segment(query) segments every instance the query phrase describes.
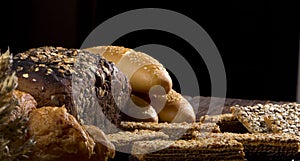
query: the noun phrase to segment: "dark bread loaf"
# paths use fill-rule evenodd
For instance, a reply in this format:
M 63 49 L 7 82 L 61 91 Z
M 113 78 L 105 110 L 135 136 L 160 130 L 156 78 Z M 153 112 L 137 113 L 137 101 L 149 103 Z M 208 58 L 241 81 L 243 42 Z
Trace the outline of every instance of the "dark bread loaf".
M 13 67 L 19 80 L 18 89 L 30 93 L 36 100 L 38 104 L 38 107 L 49 106 L 61 106 L 65 105 L 69 113 L 76 117 L 80 121 L 84 120 L 84 124 L 92 124 L 97 126 L 105 132 L 109 132 L 112 130 L 110 126 L 111 124 L 118 125 L 120 121 L 120 114 L 128 99 L 130 97 L 131 89 L 129 82 L 126 77 L 114 64 L 107 61 L 99 55 L 96 55 L 89 52 L 77 49 L 68 49 L 60 47 L 41 47 L 39 48 L 34 48 L 14 56 Z

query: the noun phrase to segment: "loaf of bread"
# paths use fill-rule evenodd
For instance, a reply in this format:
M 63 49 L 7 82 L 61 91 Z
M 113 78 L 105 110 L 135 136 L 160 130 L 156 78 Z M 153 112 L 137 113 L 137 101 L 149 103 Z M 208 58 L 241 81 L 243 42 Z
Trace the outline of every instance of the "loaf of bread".
M 86 51 L 75 49 L 68 49 L 60 47 L 41 47 L 39 48 L 34 48 L 24 52 L 15 55 L 13 59 L 13 70 L 15 70 L 19 81 L 18 89 L 29 93 L 37 100 L 38 107 L 49 106 L 61 106 L 65 105 L 68 111 L 80 121 L 84 120 L 84 124 L 94 124 L 106 132 L 110 132 L 114 126 L 119 124 L 121 115 L 121 111 L 130 96 L 131 88 L 126 76 L 113 64 L 104 59 L 100 55 L 96 55 Z
M 166 70 L 161 63 L 152 57 L 144 53 L 135 51 L 131 49 L 118 46 L 96 46 L 98 47 L 93 47 L 85 49 L 86 50 L 94 53 L 99 54 L 108 60 L 116 64 L 117 67 L 129 78 L 133 93 L 139 93 L 148 95 L 151 88 L 157 85 L 162 87 L 165 89 L 165 93 L 168 93 L 172 88 L 172 82 L 171 78 Z

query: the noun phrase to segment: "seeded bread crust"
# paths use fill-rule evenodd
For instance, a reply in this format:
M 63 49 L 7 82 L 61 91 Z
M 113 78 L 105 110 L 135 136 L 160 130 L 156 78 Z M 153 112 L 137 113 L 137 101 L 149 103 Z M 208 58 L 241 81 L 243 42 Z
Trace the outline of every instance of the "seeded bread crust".
M 120 123 L 120 114 L 122 109 L 125 105 L 128 98 L 131 92 L 131 88 L 129 82 L 124 74 L 118 70 L 116 66 L 100 56 L 89 52 L 77 49 L 68 49 L 60 47 L 42 47 L 38 48 L 34 48 L 14 56 L 13 67 L 19 80 L 19 84 L 18 89 L 31 94 L 36 100 L 38 104 L 38 107 L 49 106 L 65 106 L 70 113 L 82 122 L 95 125 L 106 132 L 110 131 L 110 123 L 117 125 Z

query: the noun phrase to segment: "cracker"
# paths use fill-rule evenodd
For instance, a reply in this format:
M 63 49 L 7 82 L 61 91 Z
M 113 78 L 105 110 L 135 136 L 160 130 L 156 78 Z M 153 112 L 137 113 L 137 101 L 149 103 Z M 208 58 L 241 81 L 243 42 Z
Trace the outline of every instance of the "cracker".
M 143 122 L 121 122 L 120 127 L 124 130 L 132 131 L 137 129 L 142 130 L 147 130 L 160 131 L 166 133 L 172 139 L 190 139 L 193 131 L 208 132 L 217 132 L 215 133 L 221 132 L 219 126 L 215 123 L 199 123 L 201 122 L 189 123 L 184 122 L 182 123 L 163 123 Z
M 300 104 L 294 103 L 288 103 L 290 104 L 275 105 L 271 104 L 267 105 L 270 111 L 273 111 L 269 113 L 268 113 L 264 119 L 266 123 L 271 129 L 274 133 L 287 133 L 294 134 L 300 136 L 300 118 L 299 120 L 300 112 Z
M 147 141 L 143 141 L 135 142 L 132 149 L 132 154 L 139 160 L 158 160 L 156 159 L 165 160 L 195 160 L 200 158 L 204 160 L 239 160 L 243 161 L 244 159 L 243 147 L 241 143 L 231 139 L 226 139 L 218 137 L 211 137 L 213 138 L 208 138 L 197 140 L 179 140 L 173 141 L 163 140 Z
M 235 140 L 243 144 L 245 154 L 247 159 L 280 160 L 292 159 L 295 158 L 299 151 L 300 137 L 296 136 L 296 135 L 284 133 L 278 134 L 256 133 L 252 134 L 248 133 L 243 134 L 231 133 L 205 133 L 193 132 L 193 138 L 197 140 L 207 138 L 217 137 L 230 138 Z
M 199 121 L 203 123 L 216 123 L 220 128 L 221 132 L 226 132 L 241 133 L 245 133 L 249 132 L 233 114 L 221 114 L 219 115 L 212 115 L 214 116 L 207 115 L 201 116 Z
M 269 128 L 264 120 L 265 116 L 269 113 L 269 110 L 265 107 L 268 107 L 261 104 L 256 104 L 258 105 L 250 106 L 238 106 L 240 105 L 232 106 L 230 109 L 232 113 L 244 126 L 249 132 L 254 133 L 272 133 L 272 130 Z
M 107 139 L 112 142 L 115 146 L 117 151 L 119 151 L 125 153 L 130 153 L 132 145 L 135 141 L 156 140 L 154 139 L 169 139 L 169 136 L 162 132 L 153 131 L 149 130 L 136 130 L 131 132 L 127 131 L 110 134 L 107 135 Z

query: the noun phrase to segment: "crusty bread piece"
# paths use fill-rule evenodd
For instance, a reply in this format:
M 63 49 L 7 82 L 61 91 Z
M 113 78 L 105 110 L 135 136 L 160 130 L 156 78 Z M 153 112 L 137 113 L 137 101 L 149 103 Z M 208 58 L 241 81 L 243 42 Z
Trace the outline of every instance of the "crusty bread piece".
M 31 112 L 28 124 L 28 136 L 34 138 L 35 144 L 32 149 L 32 155 L 30 156 L 30 160 L 35 161 L 41 161 L 39 160 L 48 161 L 58 160 L 71 161 L 77 161 L 88 160 L 92 156 L 95 144 L 93 140 L 86 131 L 77 121 L 72 115 L 70 115 L 64 107 L 43 107 L 35 110 Z

